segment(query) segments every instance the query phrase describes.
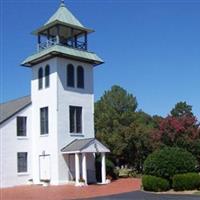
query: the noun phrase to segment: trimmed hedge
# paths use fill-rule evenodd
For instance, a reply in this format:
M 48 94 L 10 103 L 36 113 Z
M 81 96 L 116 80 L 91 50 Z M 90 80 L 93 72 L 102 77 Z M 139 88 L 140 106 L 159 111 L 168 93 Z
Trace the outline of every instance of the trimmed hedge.
M 145 175 L 142 177 L 142 181 L 143 189 L 147 191 L 152 191 L 157 192 L 166 191 L 170 189 L 170 185 L 169 181 L 163 178 L 153 176 L 149 175 Z
M 150 175 L 164 178 L 170 180 L 172 179 L 174 175 L 179 174 L 191 172 L 195 172 L 195 168 L 197 164 L 197 162 L 194 156 L 189 152 L 183 149 L 171 147 L 165 147 L 164 149 L 158 150 L 154 152 L 148 156 L 144 163 L 144 174 L 146 175 Z
M 187 173 L 185 174 L 178 174 L 173 177 L 173 181 L 172 185 L 174 190 L 177 191 L 191 190 L 200 189 L 200 175 L 197 173 Z

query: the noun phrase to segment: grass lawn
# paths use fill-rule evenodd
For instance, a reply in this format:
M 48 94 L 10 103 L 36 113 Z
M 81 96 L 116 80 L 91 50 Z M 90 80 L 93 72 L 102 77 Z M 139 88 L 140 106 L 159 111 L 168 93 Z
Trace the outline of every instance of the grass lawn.
M 197 195 L 200 195 L 200 191 L 196 192 L 193 194 Z

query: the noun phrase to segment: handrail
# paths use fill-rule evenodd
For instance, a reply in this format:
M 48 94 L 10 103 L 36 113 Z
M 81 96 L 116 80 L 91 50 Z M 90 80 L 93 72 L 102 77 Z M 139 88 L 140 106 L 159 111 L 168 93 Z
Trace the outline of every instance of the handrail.
M 87 50 L 87 44 L 84 42 L 72 40 L 64 41 L 58 41 L 60 40 L 56 37 L 52 38 L 51 38 L 47 40 L 44 42 L 38 44 L 38 51 L 41 51 L 52 46 L 57 45 L 67 46 L 68 47 L 75 48 L 83 50 Z

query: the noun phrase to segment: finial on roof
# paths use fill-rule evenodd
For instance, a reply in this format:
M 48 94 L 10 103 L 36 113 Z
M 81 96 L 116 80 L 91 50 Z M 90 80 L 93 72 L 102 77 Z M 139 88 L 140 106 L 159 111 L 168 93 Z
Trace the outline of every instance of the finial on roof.
M 61 7 L 65 7 L 65 3 L 64 0 L 61 0 L 60 8 Z

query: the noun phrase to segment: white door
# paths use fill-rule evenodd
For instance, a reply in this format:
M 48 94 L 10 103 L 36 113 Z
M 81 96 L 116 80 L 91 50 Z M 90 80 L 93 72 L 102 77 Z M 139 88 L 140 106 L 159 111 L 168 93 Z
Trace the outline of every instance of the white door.
M 51 176 L 50 178 L 50 155 L 43 155 L 39 157 L 40 171 L 40 180 L 50 180 Z

